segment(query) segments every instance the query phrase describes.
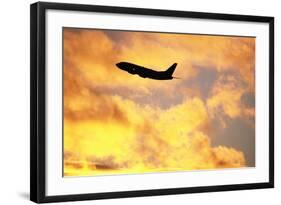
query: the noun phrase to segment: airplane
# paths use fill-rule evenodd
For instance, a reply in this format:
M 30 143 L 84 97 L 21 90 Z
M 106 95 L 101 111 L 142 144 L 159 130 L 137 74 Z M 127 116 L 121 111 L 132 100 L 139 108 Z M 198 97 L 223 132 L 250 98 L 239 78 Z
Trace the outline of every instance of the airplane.
M 158 80 L 171 80 L 175 78 L 179 79 L 176 77 L 172 76 L 174 71 L 175 71 L 177 64 L 178 63 L 175 63 L 169 67 L 166 71 L 157 71 L 147 68 L 131 63 L 127 62 L 120 62 L 115 65 L 120 69 L 126 71 L 131 74 L 136 74 L 143 78 L 148 78 Z

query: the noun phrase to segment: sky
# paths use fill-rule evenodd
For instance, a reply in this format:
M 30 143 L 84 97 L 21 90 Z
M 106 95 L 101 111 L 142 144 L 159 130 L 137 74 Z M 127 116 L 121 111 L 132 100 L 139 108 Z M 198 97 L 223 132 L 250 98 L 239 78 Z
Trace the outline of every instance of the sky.
M 229 168 L 251 167 L 255 166 L 255 37 L 222 36 L 166 33 L 123 31 L 69 28 L 63 28 L 64 111 L 64 163 L 64 176 L 91 176 L 109 174 L 138 174 L 151 172 L 200 170 L 207 170 Z M 160 71 L 165 70 L 174 63 L 178 65 L 173 75 L 181 79 L 165 80 L 161 81 L 132 75 L 116 67 L 116 63 L 125 61 Z

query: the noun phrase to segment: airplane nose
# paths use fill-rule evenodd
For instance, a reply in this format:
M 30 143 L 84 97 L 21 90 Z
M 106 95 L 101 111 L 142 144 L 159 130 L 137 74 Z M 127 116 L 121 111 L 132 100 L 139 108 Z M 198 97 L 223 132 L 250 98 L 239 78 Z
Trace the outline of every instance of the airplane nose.
M 119 69 L 120 67 L 120 63 L 116 63 L 116 65 Z
M 116 66 L 121 69 L 123 70 L 124 69 L 122 65 L 122 63 L 117 63 Z

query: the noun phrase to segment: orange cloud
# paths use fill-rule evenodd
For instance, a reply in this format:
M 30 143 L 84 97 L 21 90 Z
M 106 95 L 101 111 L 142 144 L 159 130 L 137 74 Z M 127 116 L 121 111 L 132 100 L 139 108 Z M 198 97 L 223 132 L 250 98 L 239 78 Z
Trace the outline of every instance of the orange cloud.
M 137 173 L 158 171 L 226 168 L 247 166 L 244 153 L 231 147 L 221 146 L 212 146 L 208 128 L 212 117 L 221 113 L 216 111 L 221 108 L 225 114 L 232 118 L 239 116 L 254 115 L 254 109 L 250 107 L 241 108 L 241 98 L 244 93 L 252 91 L 254 87 L 253 68 L 254 70 L 253 56 L 254 40 L 250 38 L 243 38 L 193 35 L 165 34 L 136 33 L 128 32 L 110 33 L 94 30 L 64 29 L 64 176 L 80 176 L 111 173 Z M 166 69 L 171 63 L 178 62 L 179 66 L 174 74 L 187 81 L 199 74 L 197 65 L 216 70 L 221 73 L 206 101 L 201 98 L 200 90 L 192 90 L 188 87 L 183 88 L 183 80 L 175 80 L 162 82 L 131 76 L 115 67 L 116 62 L 129 61 L 149 67 L 160 66 L 154 69 Z M 238 80 L 233 76 L 225 77 L 223 73 L 229 70 L 234 70 L 242 76 L 242 80 Z M 162 101 L 155 98 L 162 98 L 171 104 L 165 107 L 161 106 Z M 179 100 L 175 97 L 178 92 L 183 95 Z M 146 97 L 149 103 L 141 101 Z
M 108 114 L 108 122 L 91 120 L 75 122 L 66 120 L 65 125 L 64 138 L 65 136 L 64 148 L 78 158 L 80 163 L 77 169 L 77 163 L 75 158 L 73 159 L 65 157 L 65 172 L 72 176 L 71 168 L 80 171 L 82 166 L 84 171 L 73 175 L 87 175 L 98 174 L 102 169 L 103 173 L 119 173 L 144 172 L 172 170 L 210 169 L 224 167 L 236 167 L 245 166 L 245 161 L 243 153 L 232 148 L 224 147 L 212 147 L 210 143 L 210 138 L 203 133 L 201 129 L 208 121 L 208 117 L 205 106 L 201 100 L 196 98 L 186 101 L 181 104 L 166 110 L 153 110 L 150 106 L 143 108 L 131 101 L 123 100 L 118 97 L 113 97 L 112 101 L 118 105 L 123 105 L 126 109 L 122 110 L 123 114 L 128 118 L 131 123 L 127 124 L 116 122 L 115 116 Z M 73 166 L 73 161 L 76 162 Z

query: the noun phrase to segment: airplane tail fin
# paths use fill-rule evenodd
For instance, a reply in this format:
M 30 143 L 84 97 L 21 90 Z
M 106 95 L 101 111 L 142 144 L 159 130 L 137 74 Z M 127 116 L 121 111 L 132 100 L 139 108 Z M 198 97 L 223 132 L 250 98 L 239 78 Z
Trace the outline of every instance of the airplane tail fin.
M 175 63 L 169 67 L 165 72 L 170 76 L 172 76 L 176 68 L 177 64 L 178 63 Z

